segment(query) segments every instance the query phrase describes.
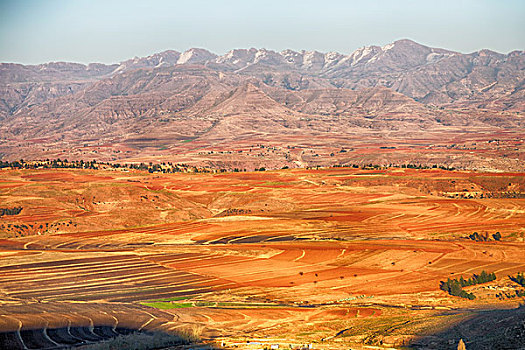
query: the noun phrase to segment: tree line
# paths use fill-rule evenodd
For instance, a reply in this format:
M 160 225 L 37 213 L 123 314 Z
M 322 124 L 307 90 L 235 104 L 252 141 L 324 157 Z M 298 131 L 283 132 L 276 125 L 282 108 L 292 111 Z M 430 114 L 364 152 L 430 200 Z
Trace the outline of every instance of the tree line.
M 4 161 L 0 160 L 0 169 L 4 168 L 21 169 L 53 169 L 57 168 L 64 169 L 93 169 L 110 168 L 119 169 L 117 168 L 143 170 L 152 173 L 156 173 L 160 172 L 164 173 L 187 172 L 201 172 L 205 173 L 218 172 L 226 172 L 229 170 L 222 168 L 200 167 L 191 166 L 184 164 L 165 162 L 157 164 L 149 163 L 122 163 L 100 162 L 93 160 L 86 161 L 82 160 L 59 159 L 52 159 L 28 161 L 22 159 L 13 161 Z M 456 168 L 446 166 L 438 165 L 427 166 L 419 164 L 408 164 L 396 165 L 392 164 L 386 165 L 370 164 L 337 164 L 332 166 L 336 168 L 350 168 L 373 169 L 401 168 L 424 169 L 434 169 L 439 168 L 445 170 L 452 171 Z M 268 170 L 264 167 L 254 168 L 254 171 L 263 171 Z M 233 168 L 232 171 L 237 172 L 246 171 L 246 169 Z M 307 169 L 316 168 L 320 168 L 318 167 L 307 167 Z M 288 169 L 288 165 L 281 168 Z
M 462 275 L 459 279 L 452 279 L 448 278 L 447 281 L 440 281 L 440 289 L 450 294 L 450 295 L 457 296 L 471 300 L 473 300 L 476 298 L 474 294 L 466 292 L 463 287 L 490 282 L 491 281 L 496 280 L 496 276 L 494 272 L 488 274 L 484 269 L 479 275 L 475 274 L 470 278 L 464 279 Z
M 339 164 L 333 165 L 333 167 L 340 168 L 349 168 L 376 169 L 398 168 L 419 169 L 440 169 L 448 171 L 453 171 L 457 168 L 443 165 L 439 165 L 435 164 L 431 165 L 415 164 L 410 163 L 406 164 L 394 164 L 382 165 L 370 163 L 364 164 Z
M 489 241 L 492 239 L 491 238 L 496 241 L 500 241 L 502 237 L 501 233 L 499 231 L 494 234 L 490 235 L 486 232 L 481 234 L 477 232 L 474 232 L 467 237 L 470 239 L 479 242 L 484 242 Z
M 0 217 L 6 215 L 17 215 L 21 212 L 23 208 L 21 207 L 15 207 L 11 208 L 0 208 Z
M 80 160 L 74 160 L 70 161 L 66 159 L 61 159 L 59 158 L 51 160 L 49 159 L 37 161 L 26 161 L 22 159 L 14 161 L 4 161 L 0 160 L 0 169 L 4 168 L 19 169 L 105 169 L 131 169 L 147 171 L 151 173 L 171 173 L 184 172 L 209 173 L 214 171 L 208 168 L 191 166 L 184 164 L 165 162 L 159 164 L 147 163 L 124 163 L 98 162 L 95 160 L 88 161 Z M 226 172 L 226 169 L 220 169 L 219 172 Z

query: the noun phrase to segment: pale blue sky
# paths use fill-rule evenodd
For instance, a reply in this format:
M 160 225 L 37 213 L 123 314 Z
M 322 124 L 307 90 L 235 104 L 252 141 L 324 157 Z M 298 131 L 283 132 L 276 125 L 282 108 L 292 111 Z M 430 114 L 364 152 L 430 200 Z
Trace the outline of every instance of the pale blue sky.
M 408 38 L 429 46 L 445 48 L 467 53 L 484 48 L 505 53 L 516 49 L 525 50 L 525 0 L 324 0 L 320 1 L 302 0 L 188 0 L 184 1 L 152 0 L 0 0 L 0 62 L 39 63 L 51 61 L 96 62 L 114 63 L 136 56 L 143 56 L 168 49 L 183 51 L 192 47 L 202 47 L 221 55 L 233 48 L 262 47 L 279 51 L 288 48 L 349 53 L 365 45 L 383 45 L 401 38 Z

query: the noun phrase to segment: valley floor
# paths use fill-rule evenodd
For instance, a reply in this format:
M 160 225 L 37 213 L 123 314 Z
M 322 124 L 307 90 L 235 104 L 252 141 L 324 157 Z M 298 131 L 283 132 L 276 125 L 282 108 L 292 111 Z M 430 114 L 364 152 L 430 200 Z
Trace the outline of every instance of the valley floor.
M 198 336 L 203 342 L 217 347 L 257 349 L 279 344 L 280 348 L 361 349 L 372 347 L 454 349 L 461 338 L 472 349 L 511 348 L 525 347 L 523 297 L 518 295 L 524 288 L 509 278 L 525 270 L 525 177 L 523 173 L 491 173 L 389 168 L 384 169 L 330 168 L 211 174 L 150 174 L 138 171 L 80 170 L 0 170 L 0 208 L 22 208 L 19 213 L 0 217 L 0 344 L 22 349 L 47 348 L 95 343 L 130 331 L 178 333 L 191 340 Z M 496 274 L 497 280 L 463 288 L 477 297 L 473 300 L 452 296 L 440 289 L 440 281 L 471 277 L 484 271 Z

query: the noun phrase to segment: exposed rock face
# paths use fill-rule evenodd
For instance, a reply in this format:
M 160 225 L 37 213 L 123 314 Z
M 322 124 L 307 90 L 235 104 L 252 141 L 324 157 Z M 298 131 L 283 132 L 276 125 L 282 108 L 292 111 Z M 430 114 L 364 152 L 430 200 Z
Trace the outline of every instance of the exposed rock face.
M 198 48 L 192 48 L 182 53 L 177 61 L 177 64 L 187 64 L 204 63 L 217 57 L 218 56 L 204 49 Z
M 22 107 L 38 104 L 50 99 L 76 92 L 96 80 L 140 68 L 149 69 L 179 65 L 202 64 L 216 71 L 231 72 L 258 78 L 268 85 L 293 90 L 315 89 L 331 87 L 355 89 L 365 87 L 384 86 L 427 104 L 464 106 L 470 104 L 485 108 L 519 111 L 525 110 L 524 102 L 525 56 L 524 51 L 515 51 L 505 55 L 487 50 L 467 54 L 427 47 L 406 39 L 382 47 L 376 46 L 363 47 L 348 55 L 333 52 L 327 53 L 286 50 L 279 52 L 263 49 L 235 49 L 222 56 L 218 56 L 204 49 L 193 48 L 181 53 L 171 50 L 141 58 L 137 57 L 114 65 L 94 64 L 85 65 L 73 63 L 57 62 L 33 66 L 5 63 L 0 64 L 0 97 L 4 102 L 0 108 L 0 119 L 16 113 Z
M 84 65 L 75 63 L 57 62 L 53 62 L 39 65 L 27 66 L 18 64 L 8 63 L 0 63 L 0 108 L 0 120 L 14 114 L 23 107 L 28 107 L 39 104 L 51 99 L 65 95 L 72 94 L 90 85 L 95 81 L 111 74 L 117 67 L 117 65 L 92 64 Z
M 179 52 L 172 50 L 168 50 L 163 52 L 154 54 L 143 58 L 136 57 L 132 59 L 122 62 L 114 72 L 115 73 L 133 69 L 144 68 L 167 67 L 175 65 L 179 59 L 181 55 Z
M 166 148 L 176 148 L 181 140 L 197 139 L 204 144 L 226 143 L 285 134 L 295 140 L 317 137 L 323 140 L 334 135 L 344 140 L 368 133 L 403 132 L 405 137 L 414 132 L 446 132 L 464 133 L 467 128 L 481 128 L 490 133 L 515 132 L 524 126 L 525 96 L 525 54 L 521 50 L 505 55 L 485 50 L 468 54 L 427 47 L 408 40 L 400 40 L 388 45 L 364 47 L 348 55 L 331 52 L 285 50 L 281 52 L 255 48 L 233 50 L 220 57 L 204 49 L 191 49 L 184 52 L 166 51 L 143 58 L 134 58 L 115 65 L 93 64 L 86 65 L 60 62 L 31 66 L 5 63 L 0 65 L 0 139 L 0 154 L 5 158 L 19 157 L 22 147 L 27 147 L 26 156 L 38 158 L 48 149 L 65 149 L 94 142 L 110 145 L 123 144 L 139 150 L 161 144 Z M 115 160 L 124 156 L 121 151 L 110 157 Z

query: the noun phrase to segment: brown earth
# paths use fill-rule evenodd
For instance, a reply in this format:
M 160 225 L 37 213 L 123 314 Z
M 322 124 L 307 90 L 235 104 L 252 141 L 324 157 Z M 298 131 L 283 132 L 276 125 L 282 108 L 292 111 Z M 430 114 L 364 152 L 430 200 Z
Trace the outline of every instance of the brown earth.
M 428 348 L 448 348 L 451 335 L 445 331 L 484 309 L 496 310 L 516 307 L 522 298 L 496 298 L 498 291 L 519 289 L 506 276 L 525 270 L 524 240 L 525 232 L 525 174 L 388 168 L 379 169 L 332 168 L 313 170 L 297 169 L 276 171 L 211 174 L 150 174 L 138 171 L 50 170 L 2 170 L 0 174 L 0 208 L 22 206 L 21 214 L 0 216 L 0 330 L 29 344 L 49 344 L 41 329 L 57 329 L 66 325 L 83 328 L 90 324 L 113 328 L 116 322 L 129 328 L 163 331 L 198 329 L 203 340 L 248 348 L 255 343 L 290 345 L 313 343 L 315 348 L 331 349 L 377 345 L 398 347 L 416 340 Z M 472 301 L 448 295 L 439 289 L 439 282 L 450 278 L 468 277 L 483 270 L 496 273 L 498 279 L 486 285 L 469 287 L 478 298 Z M 474 231 L 489 236 L 501 232 L 501 241 L 476 242 L 467 238 Z M 477 333 L 470 333 L 466 346 L 479 340 Z M 444 332 L 435 340 L 434 331 Z M 85 331 L 84 337 L 95 337 Z

